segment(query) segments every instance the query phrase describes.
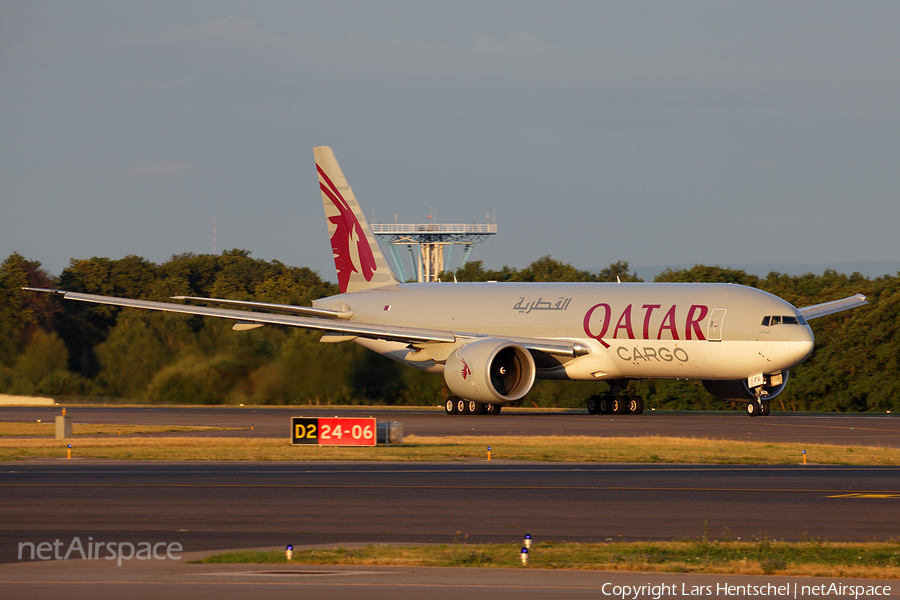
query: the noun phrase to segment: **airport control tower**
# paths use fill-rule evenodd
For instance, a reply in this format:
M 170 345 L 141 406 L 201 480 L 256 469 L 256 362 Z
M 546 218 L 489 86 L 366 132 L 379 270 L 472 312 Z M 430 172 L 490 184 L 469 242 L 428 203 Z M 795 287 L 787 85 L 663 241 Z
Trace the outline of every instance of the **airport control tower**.
M 378 240 L 386 244 L 399 278 L 406 282 L 408 278 L 398 251 L 399 246 L 407 245 L 417 281 L 422 282 L 436 282 L 440 272 L 446 269 L 446 261 L 450 260 L 453 246 L 463 246 L 462 252 L 457 269 L 465 265 L 475 244 L 486 240 L 488 236 L 497 234 L 497 224 L 448 224 L 429 222 L 420 224 L 371 224 L 372 230 Z

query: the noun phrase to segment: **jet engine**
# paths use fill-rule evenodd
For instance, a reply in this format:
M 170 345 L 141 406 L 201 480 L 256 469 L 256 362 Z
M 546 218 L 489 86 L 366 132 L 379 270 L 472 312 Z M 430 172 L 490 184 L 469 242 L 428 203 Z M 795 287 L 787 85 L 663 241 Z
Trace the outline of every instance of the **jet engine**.
M 749 387 L 746 379 L 724 381 L 706 380 L 702 382 L 706 390 L 715 397 L 726 400 L 738 400 L 746 402 L 756 398 L 753 390 Z M 766 393 L 763 397 L 764 400 L 771 400 L 781 393 L 786 386 L 790 373 L 786 370 L 779 374 L 765 375 L 763 387 Z
M 523 347 L 510 341 L 488 338 L 473 341 L 456 350 L 448 357 L 444 369 L 445 380 L 452 394 L 464 399 L 488 403 L 498 403 L 514 401 L 523 398 L 530 390 L 535 380 L 536 369 L 534 360 L 529 351 Z

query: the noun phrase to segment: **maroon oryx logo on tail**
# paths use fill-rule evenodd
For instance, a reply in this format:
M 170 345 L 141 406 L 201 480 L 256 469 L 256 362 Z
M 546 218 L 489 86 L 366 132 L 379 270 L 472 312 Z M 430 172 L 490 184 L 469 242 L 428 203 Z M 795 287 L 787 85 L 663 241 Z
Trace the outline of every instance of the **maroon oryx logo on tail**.
M 341 293 L 347 292 L 349 280 L 352 272 L 361 273 L 367 281 L 371 281 L 376 269 L 376 264 L 374 256 L 362 227 L 350 207 L 337 188 L 317 163 L 317 169 L 320 176 L 324 181 L 319 182 L 322 191 L 331 201 L 339 211 L 338 215 L 329 217 L 329 221 L 337 226 L 331 237 L 331 244 Z M 355 253 L 351 246 L 351 242 L 356 244 Z

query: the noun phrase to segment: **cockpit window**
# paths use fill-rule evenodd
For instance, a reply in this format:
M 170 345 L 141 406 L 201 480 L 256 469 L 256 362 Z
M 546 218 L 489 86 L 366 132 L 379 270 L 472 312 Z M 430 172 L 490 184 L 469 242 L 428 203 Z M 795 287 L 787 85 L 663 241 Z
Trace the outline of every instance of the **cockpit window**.
M 784 324 L 789 325 L 808 325 L 805 319 L 801 316 L 777 316 L 767 316 L 762 319 L 762 326 L 766 327 Z

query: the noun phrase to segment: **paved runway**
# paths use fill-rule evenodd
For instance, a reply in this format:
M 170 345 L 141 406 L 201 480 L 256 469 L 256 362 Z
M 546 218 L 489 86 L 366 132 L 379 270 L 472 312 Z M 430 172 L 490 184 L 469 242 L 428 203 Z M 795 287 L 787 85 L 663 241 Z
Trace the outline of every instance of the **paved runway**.
M 692 412 L 672 413 L 647 412 L 642 415 L 589 415 L 585 412 L 535 412 L 507 410 L 496 416 L 448 416 L 440 409 L 391 409 L 294 407 L 108 407 L 82 407 L 74 405 L 67 408 L 75 423 L 91 423 L 182 425 L 209 425 L 241 428 L 232 431 L 191 434 L 205 436 L 221 436 L 288 437 L 291 416 L 374 416 L 381 420 L 402 422 L 404 433 L 429 436 L 465 435 L 583 435 L 604 437 L 617 436 L 674 436 L 778 442 L 794 442 L 870 446 L 900 447 L 900 416 L 879 414 L 817 414 L 773 412 L 769 417 L 750 418 L 739 412 L 703 413 Z M 60 408 L 24 408 L 0 407 L 0 421 L 24 421 L 47 420 L 60 413 Z
M 301 599 L 392 600 L 398 598 L 457 600 L 461 598 L 487 598 L 494 600 L 633 598 L 673 599 L 699 591 L 706 597 L 748 598 L 763 595 L 767 598 L 821 598 L 824 594 L 803 594 L 804 586 L 876 586 L 879 594 L 897 596 L 900 586 L 896 580 L 856 580 L 844 578 L 820 578 L 591 571 L 474 568 L 375 567 L 239 565 L 188 564 L 189 556 L 180 561 L 157 561 L 110 567 L 93 561 L 64 561 L 0 565 L 0 585 L 6 598 L 64 598 L 68 600 L 140 600 L 145 599 L 234 600 L 261 597 L 269 599 Z M 758 586 L 747 589 L 748 594 L 737 593 L 737 586 Z M 864 594 L 859 598 L 875 598 Z
M 900 468 L 819 466 L 791 467 L 511 463 L 499 461 L 460 464 L 308 463 L 148 463 L 44 460 L 0 464 L 0 586 L 13 597 L 130 598 L 239 598 L 248 596 L 326 598 L 461 597 L 599 597 L 605 583 L 660 581 L 715 584 L 742 578 L 616 573 L 528 572 L 501 570 L 346 568 L 341 567 L 276 569 L 262 566 L 212 566 L 160 561 L 116 567 L 89 561 L 18 561 L 18 544 L 88 539 L 107 542 L 179 542 L 187 553 L 242 548 L 316 544 L 498 542 L 517 544 L 526 531 L 540 540 L 592 541 L 669 539 L 700 536 L 779 539 L 882 540 L 900 536 Z M 277 408 L 74 407 L 68 408 L 76 423 L 217 425 L 243 428 L 225 435 L 286 437 L 290 415 L 360 415 L 402 421 L 406 435 L 682 435 L 718 438 L 900 446 L 900 420 L 890 416 L 780 414 L 754 420 L 737 413 L 673 413 L 618 417 L 559 412 L 506 412 L 497 417 L 447 416 L 436 410 L 404 410 Z M 0 421 L 50 419 L 59 410 L 6 408 L 0 408 Z
M 685 595 L 679 586 L 758 585 L 810 584 L 809 578 L 795 578 L 486 569 L 220 565 L 189 565 L 186 560 L 216 549 L 324 544 L 486 541 L 519 544 L 523 533 L 532 533 L 538 550 L 544 539 L 577 541 L 663 539 L 708 535 L 753 538 L 885 539 L 900 534 L 900 468 L 792 467 L 482 463 L 461 464 L 138 463 L 101 461 L 38 461 L 0 464 L 0 588 L 6 598 L 146 598 L 235 599 L 249 596 L 323 598 L 596 598 L 612 592 L 613 585 L 675 584 L 679 591 L 664 597 Z M 96 542 L 177 542 L 184 548 L 183 560 L 126 561 L 122 568 L 101 560 L 18 560 L 18 544 L 61 541 L 66 548 L 75 537 Z M 848 580 L 814 580 L 814 584 L 855 583 Z M 900 589 L 896 582 L 862 582 L 866 585 L 887 584 Z
M 447 543 L 463 539 L 473 542 L 517 542 L 526 531 L 539 540 L 593 541 L 673 539 L 703 535 L 778 539 L 879 540 L 900 536 L 900 467 L 793 467 L 557 464 L 494 461 L 463 464 L 431 463 L 139 463 L 100 461 L 44 461 L 0 464 L 0 561 L 16 560 L 17 543 L 79 538 L 109 541 L 180 542 L 186 551 L 331 543 Z

